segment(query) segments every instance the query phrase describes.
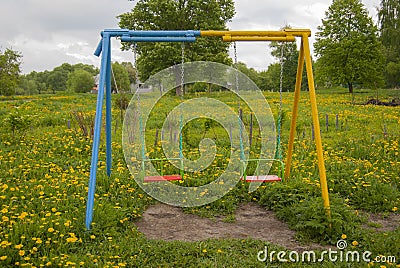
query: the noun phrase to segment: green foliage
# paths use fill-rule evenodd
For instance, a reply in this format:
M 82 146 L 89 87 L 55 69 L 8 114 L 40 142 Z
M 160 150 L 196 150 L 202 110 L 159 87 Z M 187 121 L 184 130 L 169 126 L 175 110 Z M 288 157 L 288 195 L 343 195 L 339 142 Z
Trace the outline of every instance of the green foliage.
M 322 25 L 318 27 L 317 37 L 315 45 L 315 50 L 316 54 L 319 58 L 319 73 L 320 77 L 324 77 L 326 81 L 335 84 L 344 84 L 348 85 L 350 94 L 352 93 L 354 84 L 378 87 L 383 84 L 383 76 L 382 76 L 384 57 L 382 53 L 382 45 L 379 41 L 377 35 L 377 29 L 367 11 L 360 0 L 334 0 L 326 13 L 325 17 L 322 21 Z
M 22 55 L 18 52 L 8 48 L 3 52 L 0 49 L 0 95 L 13 95 L 18 84 L 21 70 L 20 69 Z
M 121 93 L 113 95 L 113 107 L 120 112 L 120 117 L 122 123 L 125 113 L 125 111 L 128 107 L 130 103 L 131 97 L 130 95 L 129 95 Z M 135 105 L 134 103 L 130 105 Z
M 34 120 L 34 116 L 28 114 L 22 113 L 17 109 L 19 108 L 14 108 L 8 115 L 4 120 L 4 123 L 7 129 L 8 128 L 12 133 L 13 137 L 18 136 L 23 137 L 32 125 L 32 124 Z
M 388 87 L 400 87 L 400 19 L 400 2 L 396 0 L 382 0 L 381 3 L 378 14 L 379 18 L 381 37 L 382 43 L 385 48 L 386 64 L 385 77 L 386 75 L 386 83 Z
M 113 92 L 124 91 L 130 91 L 130 80 L 128 71 L 124 65 L 117 62 L 113 62 L 112 65 L 113 76 L 112 77 L 112 90 Z
M 130 85 L 131 84 L 136 84 L 137 74 L 135 67 L 132 64 L 132 62 L 122 62 L 121 64 L 124 66 L 128 74 L 129 78 Z
M 22 76 L 21 79 L 20 87 L 24 92 L 25 94 L 30 95 L 38 93 L 40 94 L 45 93 L 55 93 L 59 91 L 66 91 L 68 78 L 70 74 L 77 70 L 84 70 L 94 76 L 98 74 L 99 70 L 92 65 L 80 63 L 73 65 L 68 63 L 64 63 L 61 65 L 56 67 L 51 71 L 45 70 L 47 71 L 39 72 L 33 71 L 30 73 Z
M 398 53 L 400 53 L 400 2 L 396 0 L 381 0 L 380 9 L 379 7 L 378 13 L 381 33 L 381 37 L 383 45 L 388 48 L 392 48 Z
M 272 77 L 273 84 L 275 91 L 279 91 L 280 86 L 280 82 L 281 64 L 283 64 L 282 83 L 283 91 L 294 91 L 295 87 L 298 64 L 299 51 L 297 50 L 297 46 L 295 42 L 289 42 L 283 43 L 273 42 L 269 45 L 272 49 L 272 56 L 278 59 L 279 63 L 274 67 L 273 78 Z M 306 83 L 306 80 L 303 82 Z
M 231 20 L 235 13 L 233 0 L 214 0 L 210 1 L 192 0 L 182 0 L 178 1 L 170 0 L 140 0 L 136 4 L 132 11 L 119 15 L 119 26 L 123 28 L 139 30 L 169 30 L 173 29 L 180 30 L 203 29 L 221 30 L 226 29 L 226 23 Z M 137 65 L 141 80 L 144 81 L 153 74 L 163 69 L 181 63 L 181 44 L 165 43 L 145 43 L 143 44 L 138 44 L 138 50 L 139 56 Z M 198 38 L 196 43 L 186 44 L 186 61 L 200 61 L 198 60 L 212 61 L 229 64 L 231 61 L 228 56 L 228 48 L 229 44 L 225 43 L 219 38 Z M 126 44 L 125 49 L 129 48 Z
M 67 86 L 68 90 L 72 92 L 83 93 L 89 92 L 93 87 L 95 82 L 93 76 L 88 72 L 82 69 L 78 69 L 68 75 Z

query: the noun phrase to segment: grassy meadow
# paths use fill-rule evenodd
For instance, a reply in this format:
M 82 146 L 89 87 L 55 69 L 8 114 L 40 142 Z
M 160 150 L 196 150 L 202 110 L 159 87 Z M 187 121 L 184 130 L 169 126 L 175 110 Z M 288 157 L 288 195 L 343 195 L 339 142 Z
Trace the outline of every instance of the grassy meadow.
M 122 148 L 120 111 L 113 107 L 113 169 L 110 179 L 105 174 L 105 140 L 103 136 L 98 169 L 93 229 L 87 232 L 84 225 L 92 144 L 90 132 L 96 105 L 96 94 L 57 94 L 16 97 L 0 97 L 0 248 L 0 267 L 254 267 L 266 267 L 266 263 L 257 260 L 257 253 L 268 246 L 270 250 L 283 250 L 281 246 L 251 239 L 242 240 L 228 239 L 209 240 L 198 242 L 167 242 L 148 239 L 136 229 L 135 224 L 149 205 L 157 202 L 139 188 L 126 167 Z M 337 240 L 344 239 L 352 250 L 371 251 L 373 256 L 396 256 L 398 262 L 377 262 L 351 264 L 356 267 L 400 267 L 400 227 L 382 232 L 379 224 L 368 222 L 368 216 L 382 217 L 386 221 L 399 214 L 400 202 L 400 107 L 361 105 L 378 94 L 373 90 L 357 90 L 354 101 L 345 89 L 318 90 L 317 97 L 332 213 L 332 218 L 328 220 L 323 209 L 315 149 L 311 128 L 311 115 L 308 92 L 302 92 L 291 177 L 281 183 L 265 184 L 250 195 L 246 183 L 241 182 L 222 199 L 203 207 L 185 209 L 185 212 L 210 217 L 221 215 L 234 222 L 233 214 L 240 203 L 254 202 L 272 210 L 297 233 L 297 239 L 303 243 L 312 242 L 335 247 Z M 191 130 L 191 139 L 184 139 L 185 155 L 196 158 L 196 148 L 202 137 L 217 138 L 217 156 L 214 164 L 196 177 L 200 180 L 212 180 L 221 173 L 228 157 L 229 135 L 218 125 L 205 125 L 206 129 Z M 288 139 L 293 93 L 283 93 L 283 106 L 285 117 L 283 123 L 283 151 L 284 157 Z M 335 263 L 275 263 L 273 267 L 334 267 Z M 265 92 L 266 97 L 276 116 L 278 111 L 279 93 Z M 379 90 L 380 100 L 389 100 L 400 95 L 400 90 Z M 215 92 L 204 96 L 229 100 L 228 94 Z M 154 139 L 156 129 L 150 129 L 147 139 Z M 152 153 L 161 154 L 159 144 Z M 337 263 L 336 267 L 348 267 L 352 265 Z M 248 121 L 249 113 L 244 110 L 244 118 Z M 171 97 L 178 105 L 179 97 Z M 326 127 L 326 115 L 330 121 Z M 271 172 L 278 171 L 275 165 Z M 269 226 L 262 226 L 267 231 Z

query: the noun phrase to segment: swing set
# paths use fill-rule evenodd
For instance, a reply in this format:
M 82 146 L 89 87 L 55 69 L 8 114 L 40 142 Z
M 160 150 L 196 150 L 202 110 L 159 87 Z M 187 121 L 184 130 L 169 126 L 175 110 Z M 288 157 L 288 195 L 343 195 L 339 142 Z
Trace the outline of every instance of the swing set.
M 184 84 L 184 43 L 195 42 L 197 37 L 221 37 L 224 42 L 234 42 L 235 66 L 237 67 L 237 55 L 236 42 L 245 41 L 260 41 L 295 42 L 297 38 L 301 38 L 301 43 L 299 55 L 291 122 L 286 161 L 282 162 L 281 143 L 282 101 L 282 85 L 283 65 L 281 61 L 280 102 L 278 120 L 278 135 L 275 159 L 245 159 L 242 138 L 243 126 L 241 116 L 238 117 L 240 134 L 240 158 L 242 165 L 242 180 L 249 182 L 278 182 L 289 178 L 294 146 L 295 135 L 304 65 L 306 66 L 312 114 L 312 119 L 315 130 L 315 138 L 322 197 L 326 213 L 330 218 L 330 206 L 320 129 L 310 50 L 309 39 L 311 31 L 307 29 L 287 29 L 280 31 L 198 31 L 191 30 L 183 31 L 139 31 L 123 29 L 107 29 L 101 32 L 102 38 L 94 54 L 101 57 L 100 77 L 97 101 L 91 162 L 86 213 L 86 228 L 90 230 L 93 217 L 94 201 L 99 150 L 102 122 L 102 115 L 104 96 L 106 100 L 105 110 L 106 114 L 106 175 L 111 176 L 112 151 L 111 144 L 111 77 L 112 73 L 111 62 L 111 38 L 118 38 L 123 42 L 134 43 L 134 56 L 136 65 L 136 43 L 143 42 L 182 42 L 181 87 L 182 92 Z M 161 162 L 175 160 L 180 161 L 180 175 L 164 175 L 162 169 L 160 175 L 144 177 L 144 182 L 152 182 L 181 180 L 183 176 L 182 130 L 179 134 L 179 158 L 155 159 L 150 159 L 146 157 L 144 145 L 144 134 L 141 116 L 139 115 L 140 132 L 142 151 L 141 167 L 144 175 L 146 162 L 157 161 Z M 258 168 L 253 176 L 247 175 L 246 168 L 250 162 L 265 162 L 270 161 L 280 163 L 280 175 L 260 175 Z M 139 111 L 140 111 L 140 94 L 136 94 Z M 181 116 L 180 125 L 180 131 L 183 127 Z M 239 86 L 236 78 L 236 92 Z M 239 113 L 241 113 L 240 102 L 239 103 Z

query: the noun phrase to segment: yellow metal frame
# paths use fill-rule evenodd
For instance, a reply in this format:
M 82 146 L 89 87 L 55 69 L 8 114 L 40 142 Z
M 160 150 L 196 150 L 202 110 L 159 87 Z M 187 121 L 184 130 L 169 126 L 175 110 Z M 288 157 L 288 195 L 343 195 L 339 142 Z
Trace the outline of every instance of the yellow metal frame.
M 329 194 L 328 190 L 322 143 L 322 139 L 320 133 L 320 128 L 317 105 L 314 80 L 312 68 L 312 62 L 310 50 L 309 39 L 311 32 L 309 29 L 287 29 L 280 31 L 201 31 L 201 36 L 222 37 L 223 42 L 248 41 L 271 41 L 294 42 L 297 36 L 301 38 L 301 42 L 296 79 L 294 98 L 289 138 L 287 156 L 285 166 L 285 178 L 289 178 L 292 160 L 294 146 L 294 142 L 298 112 L 302 79 L 302 75 L 305 63 L 306 67 L 311 105 L 312 119 L 315 131 L 315 139 L 321 188 L 325 211 L 330 218 L 330 209 Z

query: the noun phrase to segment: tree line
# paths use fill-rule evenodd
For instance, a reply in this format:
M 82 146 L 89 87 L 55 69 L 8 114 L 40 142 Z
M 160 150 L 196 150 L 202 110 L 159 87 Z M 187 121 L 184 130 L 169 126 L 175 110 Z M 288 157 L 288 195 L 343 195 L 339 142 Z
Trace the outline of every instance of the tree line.
M 316 35 L 314 69 L 317 87 L 327 87 L 344 84 L 352 93 L 354 86 L 396 88 L 400 86 L 400 0 L 382 0 L 378 9 L 378 24 L 375 24 L 361 0 L 333 0 L 318 28 Z M 178 29 L 227 30 L 227 24 L 235 15 L 234 0 L 139 0 L 132 10 L 118 16 L 120 27 L 137 30 L 165 30 Z M 8 49 L 0 52 L 0 95 L 24 94 L 63 91 L 85 92 L 93 88 L 99 70 L 93 66 L 82 64 L 71 65 L 66 62 L 50 71 L 34 72 L 24 75 L 20 75 L 21 53 Z M 159 71 L 181 62 L 182 49 L 181 44 L 171 43 L 140 43 L 136 45 L 137 57 L 137 71 L 131 63 L 113 63 L 113 90 L 129 90 L 131 85 L 136 82 L 136 75 L 143 81 Z M 298 49 L 296 43 L 280 43 L 274 42 L 269 45 L 277 62 L 270 64 L 266 70 L 260 71 L 247 67 L 245 63 L 239 63 L 236 67 L 251 78 L 262 90 L 271 90 L 275 91 L 279 89 L 281 69 L 280 61 L 283 65 L 283 90 L 293 90 L 297 69 Z M 199 37 L 195 43 L 185 44 L 185 61 L 212 61 L 232 65 L 232 60 L 229 56 L 229 43 L 225 43 L 219 38 Z M 123 50 L 133 50 L 133 44 L 123 44 Z

